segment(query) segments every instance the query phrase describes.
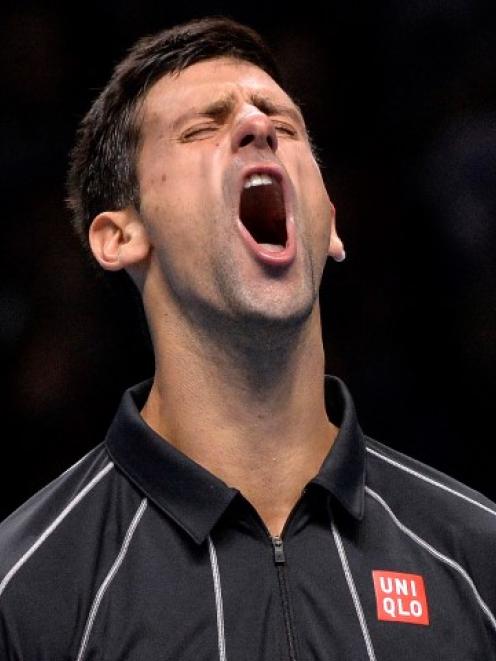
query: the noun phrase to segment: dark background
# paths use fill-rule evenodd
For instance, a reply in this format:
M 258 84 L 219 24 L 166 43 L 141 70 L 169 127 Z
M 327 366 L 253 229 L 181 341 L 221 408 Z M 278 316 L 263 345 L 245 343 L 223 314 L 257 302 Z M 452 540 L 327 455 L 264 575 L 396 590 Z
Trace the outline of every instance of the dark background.
M 0 154 L 3 274 L 0 283 L 0 333 L 3 367 L 0 519 L 102 440 L 124 389 L 152 374 L 154 362 L 128 298 L 95 277 L 69 224 L 64 185 L 68 155 L 78 123 L 120 59 L 138 37 L 202 15 L 225 14 L 257 28 L 275 50 L 302 105 L 325 166 L 324 172 L 348 255 L 344 264 L 328 264 L 322 290 L 323 321 L 328 370 L 343 378 L 353 393 L 362 426 L 371 436 L 457 477 L 496 500 L 493 463 L 496 344 L 496 33 L 491 2 L 460 0 L 391 0 L 387 2 L 331 1 L 320 13 L 300 3 L 293 11 L 285 4 L 248 3 L 239 11 L 230 3 L 179 3 L 109 0 L 83 3 L 4 3 L 0 20 Z

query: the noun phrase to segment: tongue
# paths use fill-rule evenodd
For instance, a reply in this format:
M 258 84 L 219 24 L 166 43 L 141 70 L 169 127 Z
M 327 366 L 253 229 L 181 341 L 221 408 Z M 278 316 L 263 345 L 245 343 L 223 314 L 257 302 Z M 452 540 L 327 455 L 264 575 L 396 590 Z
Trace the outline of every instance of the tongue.
M 259 243 L 260 246 L 270 252 L 280 252 L 284 250 L 284 246 L 277 244 L 263 243 Z

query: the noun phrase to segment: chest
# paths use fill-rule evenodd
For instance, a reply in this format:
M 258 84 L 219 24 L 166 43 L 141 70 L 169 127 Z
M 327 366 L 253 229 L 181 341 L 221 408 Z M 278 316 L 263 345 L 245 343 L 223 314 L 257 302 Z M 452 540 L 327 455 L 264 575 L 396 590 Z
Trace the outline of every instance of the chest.
M 106 589 L 96 613 L 83 659 L 127 660 L 236 661 L 383 660 L 449 659 L 453 661 L 496 659 L 496 631 L 470 583 L 459 571 L 392 529 L 378 529 L 362 527 L 353 536 L 335 526 L 307 522 L 302 526 L 295 525 L 282 540 L 229 528 L 220 531 L 192 552 L 187 552 L 183 544 L 164 537 L 140 535 Z

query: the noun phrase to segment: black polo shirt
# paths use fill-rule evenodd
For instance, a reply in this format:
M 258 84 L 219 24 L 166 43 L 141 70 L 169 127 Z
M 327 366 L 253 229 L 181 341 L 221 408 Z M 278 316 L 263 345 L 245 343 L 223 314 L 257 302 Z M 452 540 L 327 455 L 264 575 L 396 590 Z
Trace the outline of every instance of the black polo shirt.
M 338 378 L 325 377 L 327 415 L 341 429 L 317 476 L 307 484 L 280 537 L 272 538 L 254 508 L 235 490 L 184 455 L 149 428 L 139 414 L 151 386 L 151 379 L 126 391 L 104 442 L 23 505 L 0 525 L 0 657 L 2 661 L 284 661 L 412 660 L 489 661 L 496 658 L 496 506 L 481 495 L 442 474 L 362 435 L 349 393 Z

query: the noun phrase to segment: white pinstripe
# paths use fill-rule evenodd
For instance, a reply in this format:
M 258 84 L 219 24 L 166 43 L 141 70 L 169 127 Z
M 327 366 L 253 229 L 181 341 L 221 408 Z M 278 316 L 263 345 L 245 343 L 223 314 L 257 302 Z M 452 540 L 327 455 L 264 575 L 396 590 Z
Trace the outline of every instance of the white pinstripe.
M 367 447 L 366 449 L 369 453 L 394 466 L 399 469 L 412 475 L 417 478 L 422 480 L 447 492 L 466 501 L 495 516 L 496 516 L 496 511 L 468 496 L 432 478 L 409 467 L 396 460 L 386 456 L 371 448 Z
M 366 486 L 365 491 L 378 502 L 386 511 L 392 519 L 398 528 L 414 541 L 426 550 L 433 556 L 456 571 L 462 576 L 469 586 L 482 610 L 488 618 L 494 630 L 496 631 L 496 619 L 491 611 L 480 595 L 472 579 L 463 567 L 455 561 L 439 551 L 401 522 L 395 515 L 384 499 L 376 492 Z
M 224 624 L 223 603 L 219 570 L 216 551 L 213 543 L 209 535 L 208 540 L 209 552 L 213 578 L 215 595 L 217 619 L 218 641 L 219 657 L 219 661 L 227 661 L 226 650 Z
M 76 661 L 82 661 L 100 604 L 105 592 L 121 565 L 127 552 L 130 542 L 147 506 L 147 499 L 144 497 L 128 528 L 120 550 L 113 564 L 102 583 L 95 597 L 89 614 L 80 646 Z
M 360 625 L 367 650 L 369 661 L 376 661 L 375 653 L 368 629 L 366 621 L 350 568 L 347 559 L 342 540 L 333 521 L 331 524 L 332 531 L 344 573 L 353 601 Z
M 2 595 L 10 581 L 20 569 L 51 534 L 72 510 L 114 466 L 113 462 L 109 462 L 76 496 L 44 531 L 40 536 L 33 544 L 21 557 L 8 572 L 0 583 L 0 596 Z
M 68 474 L 72 471 L 78 466 L 82 463 L 94 452 L 96 448 L 92 448 L 84 455 L 80 458 L 73 464 L 66 469 L 60 476 L 61 477 Z

